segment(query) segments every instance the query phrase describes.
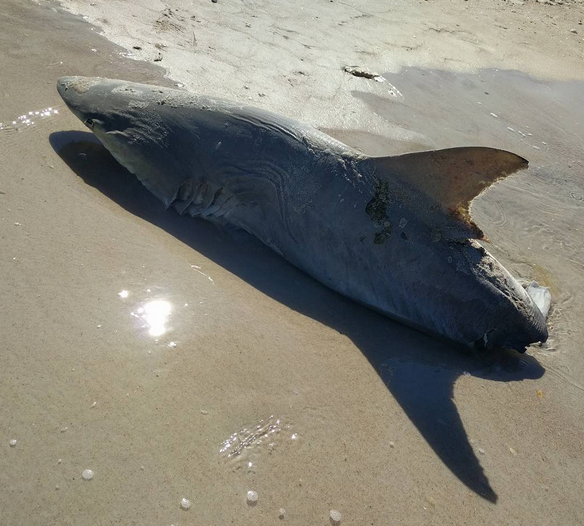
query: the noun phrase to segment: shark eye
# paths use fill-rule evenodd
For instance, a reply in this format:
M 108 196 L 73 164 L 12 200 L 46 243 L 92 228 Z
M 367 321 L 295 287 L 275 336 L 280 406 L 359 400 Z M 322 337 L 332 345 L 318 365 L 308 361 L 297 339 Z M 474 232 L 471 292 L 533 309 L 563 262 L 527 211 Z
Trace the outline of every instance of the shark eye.
M 93 128 L 94 124 L 93 119 L 89 118 L 84 121 L 84 123 L 85 125 L 90 128 Z

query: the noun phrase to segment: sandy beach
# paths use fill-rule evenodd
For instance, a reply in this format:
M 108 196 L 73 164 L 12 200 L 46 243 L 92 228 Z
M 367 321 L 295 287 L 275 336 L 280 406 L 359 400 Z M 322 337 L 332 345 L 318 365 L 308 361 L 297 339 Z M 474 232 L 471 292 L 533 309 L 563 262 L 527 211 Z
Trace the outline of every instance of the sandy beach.
M 56 525 L 335 524 L 330 510 L 340 511 L 342 525 L 584 525 L 584 356 L 584 240 L 584 2 L 524 0 L 299 2 L 231 0 L 205 1 L 109 0 L 56 2 L 3 0 L 0 11 L 0 452 L 0 525 Z M 517 353 L 466 354 L 388 319 L 328 290 L 249 236 L 225 232 L 208 223 L 168 212 L 134 177 L 121 167 L 64 105 L 54 86 L 61 75 L 105 76 L 173 87 L 246 102 L 306 122 L 372 156 L 454 146 L 477 145 L 508 149 L 530 160 L 530 168 L 494 186 L 473 204 L 473 217 L 490 239 L 484 246 L 516 276 L 550 287 L 553 302 L 548 343 Z M 379 75 L 379 81 L 351 75 L 343 67 L 352 65 Z M 257 491 L 257 503 L 248 501 L 248 491 Z

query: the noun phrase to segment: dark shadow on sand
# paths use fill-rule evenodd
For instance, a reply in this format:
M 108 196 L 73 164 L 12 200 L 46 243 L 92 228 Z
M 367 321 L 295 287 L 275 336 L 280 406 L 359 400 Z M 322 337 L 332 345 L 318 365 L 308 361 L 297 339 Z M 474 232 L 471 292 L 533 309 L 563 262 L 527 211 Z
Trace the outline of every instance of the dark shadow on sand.
M 482 497 L 494 503 L 498 498 L 473 451 L 452 397 L 455 380 L 465 371 L 474 376 L 496 381 L 507 382 L 541 378 L 545 371 L 534 358 L 513 353 L 494 353 L 478 356 L 467 355 L 380 315 L 349 300 L 328 289 L 291 265 L 250 236 L 244 234 L 236 239 L 204 221 L 180 216 L 172 211 L 166 211 L 158 200 L 144 188 L 138 180 L 117 163 L 105 148 L 98 143 L 92 134 L 81 132 L 59 132 L 51 135 L 50 142 L 55 151 L 83 180 L 135 215 L 157 226 L 281 303 L 347 335 L 368 359 L 392 394 L 433 450 L 459 480 Z

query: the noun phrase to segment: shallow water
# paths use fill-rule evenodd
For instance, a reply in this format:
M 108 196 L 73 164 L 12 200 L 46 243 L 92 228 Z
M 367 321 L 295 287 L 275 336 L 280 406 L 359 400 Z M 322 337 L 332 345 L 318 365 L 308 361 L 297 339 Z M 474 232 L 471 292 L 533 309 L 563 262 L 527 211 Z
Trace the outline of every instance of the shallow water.
M 411 132 L 411 144 L 344 131 L 330 133 L 373 154 L 388 154 L 422 148 L 475 144 L 508 148 L 530 159 L 532 168 L 496 186 L 474 203 L 474 217 L 490 238 L 488 249 L 516 274 L 551 286 L 554 302 L 550 343 L 523 356 L 507 353 L 469 357 L 352 303 L 319 285 L 248 236 L 231 236 L 204 222 L 168 213 L 63 107 L 54 88 L 56 77 L 67 74 L 99 75 L 170 84 L 158 69 L 128 60 L 81 21 L 58 11 L 8 0 L 8 17 L 0 20 L 3 75 L 0 79 L 0 122 L 15 120 L 33 108 L 55 108 L 59 112 L 20 131 L 0 130 L 0 238 L 2 380 L 1 384 L 0 509 L 8 524 L 181 524 L 237 522 L 275 524 L 283 507 L 287 524 L 330 524 L 330 510 L 339 510 L 343 524 L 387 524 L 386 517 L 400 517 L 401 523 L 547 524 L 553 515 L 569 525 L 581 522 L 583 398 L 581 382 L 584 364 L 578 345 L 583 335 L 583 295 L 575 285 L 582 276 L 582 217 L 581 111 L 576 99 L 582 84 L 544 82 L 513 72 L 483 71 L 474 76 L 413 69 L 385 77 L 403 96 L 380 98 L 361 91 L 352 94 L 390 122 Z M 248 491 L 257 492 L 257 504 L 249 506 Z M 16 42 L 11 33 L 30 35 Z

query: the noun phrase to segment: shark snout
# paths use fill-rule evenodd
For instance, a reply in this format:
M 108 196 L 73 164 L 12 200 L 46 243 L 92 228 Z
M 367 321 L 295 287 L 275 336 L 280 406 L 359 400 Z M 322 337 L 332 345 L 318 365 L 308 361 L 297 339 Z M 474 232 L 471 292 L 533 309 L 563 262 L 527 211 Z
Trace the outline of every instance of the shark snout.
M 81 107 L 80 94 L 77 88 L 79 86 L 81 77 L 67 76 L 69 77 L 61 77 L 57 82 L 57 90 L 59 94 L 68 107 L 79 119 L 83 120 L 83 112 Z
M 67 91 L 77 77 L 70 76 L 66 76 L 58 79 L 57 84 L 57 89 L 62 98 L 65 100 Z
M 94 88 L 90 97 L 88 93 L 92 88 L 100 84 L 103 79 L 77 76 L 66 76 L 58 79 L 57 84 L 57 90 L 63 100 L 71 111 L 81 120 L 85 122 L 87 115 L 94 111 L 95 103 L 101 98 Z
M 59 93 L 65 101 L 72 96 L 83 94 L 92 87 L 100 83 L 103 79 L 95 77 L 69 76 L 58 78 L 57 85 L 57 89 Z
M 66 76 L 58 79 L 57 84 L 57 88 L 58 92 L 65 102 L 68 104 L 75 101 L 75 100 L 83 91 L 81 88 L 83 81 L 88 79 L 86 77 L 72 76 Z

